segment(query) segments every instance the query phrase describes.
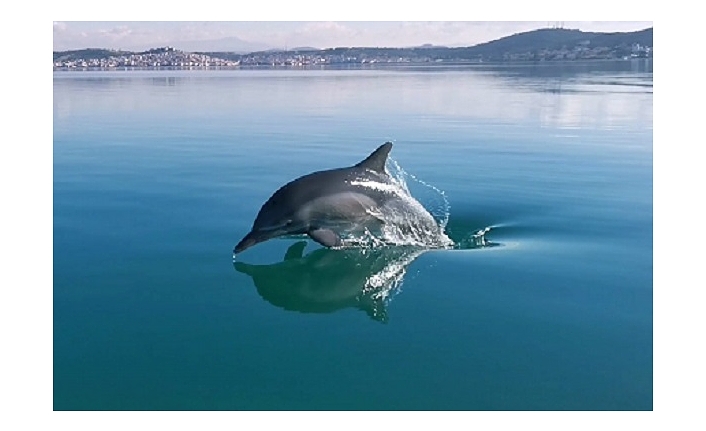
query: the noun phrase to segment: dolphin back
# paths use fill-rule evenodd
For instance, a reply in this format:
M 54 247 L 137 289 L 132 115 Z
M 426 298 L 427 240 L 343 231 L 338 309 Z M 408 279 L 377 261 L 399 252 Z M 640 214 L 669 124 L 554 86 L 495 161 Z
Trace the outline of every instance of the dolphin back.
M 383 174 L 385 173 L 385 164 L 392 147 L 392 142 L 386 142 L 369 155 L 367 158 L 355 165 L 355 167 L 363 168 L 367 169 Z

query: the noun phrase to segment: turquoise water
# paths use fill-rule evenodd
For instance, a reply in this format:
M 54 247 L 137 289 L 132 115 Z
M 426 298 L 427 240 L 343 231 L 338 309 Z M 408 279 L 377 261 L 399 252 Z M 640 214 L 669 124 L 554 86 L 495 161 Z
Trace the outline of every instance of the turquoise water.
M 653 393 L 652 62 L 639 61 L 512 67 L 413 68 L 374 70 L 295 70 L 54 72 L 54 161 L 54 410 L 651 410 Z M 301 238 L 273 239 L 232 258 L 232 247 L 248 232 L 261 205 L 281 185 L 311 171 L 353 165 L 387 140 L 394 142 L 391 156 L 406 174 L 411 193 L 439 219 L 448 218 L 447 233 L 459 246 L 453 249 L 328 250 Z M 487 228 L 483 243 L 472 243 L 474 233 Z

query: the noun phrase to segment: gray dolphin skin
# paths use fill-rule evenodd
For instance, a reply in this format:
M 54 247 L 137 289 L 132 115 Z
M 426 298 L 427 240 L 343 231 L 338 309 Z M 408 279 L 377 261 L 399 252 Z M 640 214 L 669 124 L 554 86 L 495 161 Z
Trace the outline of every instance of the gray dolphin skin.
M 385 222 L 375 215 L 375 210 L 394 197 L 385 191 L 361 185 L 361 182 L 371 181 L 377 183 L 387 184 L 391 181 L 385 170 L 385 164 L 392 146 L 392 142 L 386 142 L 360 162 L 353 166 L 316 172 L 303 176 L 288 183 L 275 192 L 261 208 L 249 233 L 235 246 L 233 253 L 237 254 L 261 242 L 281 236 L 306 234 L 312 239 L 326 247 L 338 247 L 342 245 L 341 232 L 360 232 L 373 225 L 380 225 Z

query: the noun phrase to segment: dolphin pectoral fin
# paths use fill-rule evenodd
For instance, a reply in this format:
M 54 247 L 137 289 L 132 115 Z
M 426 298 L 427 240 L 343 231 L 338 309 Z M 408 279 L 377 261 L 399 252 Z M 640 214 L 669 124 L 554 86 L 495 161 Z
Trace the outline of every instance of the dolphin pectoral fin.
M 287 250 L 283 260 L 290 260 L 299 259 L 303 257 L 303 251 L 306 246 L 306 241 L 298 241 L 290 246 Z
M 329 229 L 317 228 L 308 231 L 308 235 L 314 240 L 322 245 L 326 247 L 336 247 L 342 245 L 342 241 L 340 237 L 333 231 Z

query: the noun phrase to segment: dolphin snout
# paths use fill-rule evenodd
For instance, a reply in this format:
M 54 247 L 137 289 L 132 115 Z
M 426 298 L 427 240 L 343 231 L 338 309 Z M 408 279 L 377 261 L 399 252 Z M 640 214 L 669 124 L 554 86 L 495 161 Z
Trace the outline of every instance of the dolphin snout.
M 257 244 L 266 240 L 267 238 L 262 236 L 257 232 L 251 231 L 234 247 L 233 252 L 235 254 L 239 253 Z

